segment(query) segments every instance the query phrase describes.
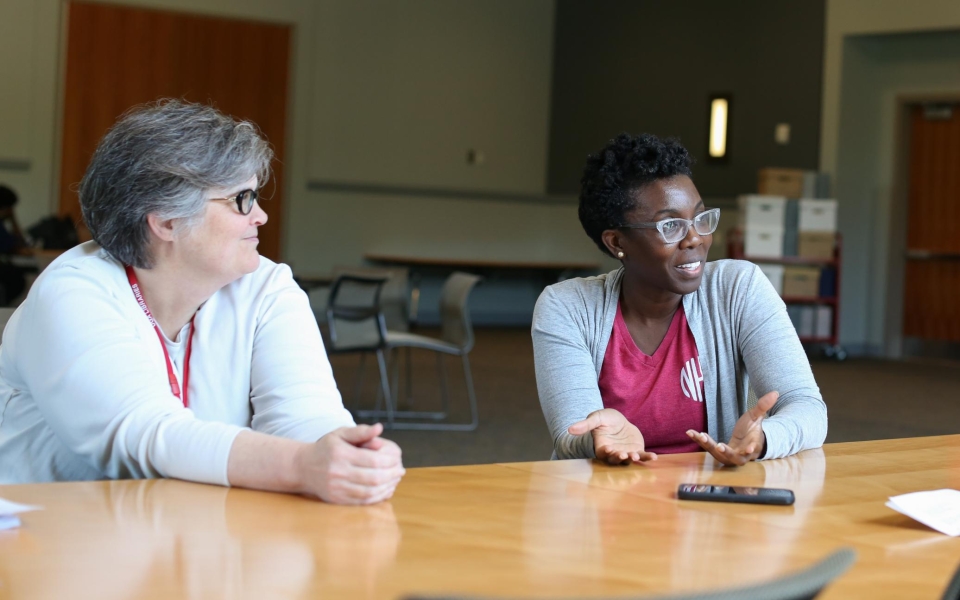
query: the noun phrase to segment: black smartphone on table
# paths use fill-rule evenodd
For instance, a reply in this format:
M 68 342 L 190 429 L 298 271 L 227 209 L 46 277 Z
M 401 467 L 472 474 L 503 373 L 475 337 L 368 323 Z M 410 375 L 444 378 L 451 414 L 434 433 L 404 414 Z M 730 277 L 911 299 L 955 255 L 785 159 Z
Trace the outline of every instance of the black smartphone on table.
M 680 484 L 677 493 L 678 499 L 706 501 L 780 505 L 793 505 L 795 500 L 794 493 L 787 489 L 738 486 L 726 486 L 702 484 Z

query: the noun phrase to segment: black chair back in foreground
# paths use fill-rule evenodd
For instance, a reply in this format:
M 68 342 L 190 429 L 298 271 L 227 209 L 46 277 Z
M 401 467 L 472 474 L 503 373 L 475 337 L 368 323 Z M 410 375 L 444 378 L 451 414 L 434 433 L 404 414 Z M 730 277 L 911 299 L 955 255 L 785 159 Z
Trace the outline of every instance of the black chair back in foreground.
M 716 591 L 709 591 L 651 596 L 624 596 L 608 598 L 592 598 L 588 600 L 812 600 L 832 581 L 848 570 L 856 560 L 856 551 L 850 548 L 842 548 L 816 563 L 799 572 L 764 583 Z M 463 596 L 408 596 L 405 600 L 481 600 L 480 598 Z

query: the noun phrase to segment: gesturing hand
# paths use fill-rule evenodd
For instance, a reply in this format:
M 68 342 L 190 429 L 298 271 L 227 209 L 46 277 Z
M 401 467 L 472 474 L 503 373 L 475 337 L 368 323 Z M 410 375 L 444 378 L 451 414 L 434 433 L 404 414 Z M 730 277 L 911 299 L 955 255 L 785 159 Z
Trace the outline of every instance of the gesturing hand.
M 299 458 L 299 465 L 306 492 L 328 502 L 340 504 L 373 504 L 390 498 L 405 472 L 402 463 L 400 448 L 393 442 L 379 437 L 383 430 L 381 424 L 339 428 L 329 433 L 313 444 L 305 448 Z
M 707 433 L 688 430 L 687 435 L 720 462 L 726 465 L 740 466 L 759 457 L 765 446 L 765 437 L 761 425 L 767 413 L 776 402 L 779 396 L 779 392 L 773 391 L 761 397 L 756 405 L 741 416 L 736 423 L 730 440 L 728 444 L 716 443 Z
M 596 457 L 611 464 L 625 464 L 631 462 L 644 462 L 657 459 L 656 454 L 645 451 L 644 439 L 638 428 L 631 423 L 618 411 L 614 409 L 602 409 L 590 413 L 586 419 L 570 426 L 567 431 L 572 435 L 582 435 L 588 432 L 592 433 Z

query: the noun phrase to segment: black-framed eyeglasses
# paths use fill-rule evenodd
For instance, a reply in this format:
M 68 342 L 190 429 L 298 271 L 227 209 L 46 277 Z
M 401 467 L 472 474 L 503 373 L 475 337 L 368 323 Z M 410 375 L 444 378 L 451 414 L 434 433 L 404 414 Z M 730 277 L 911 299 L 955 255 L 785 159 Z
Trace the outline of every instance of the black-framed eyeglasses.
M 719 224 L 720 208 L 713 208 L 696 215 L 693 220 L 678 218 L 665 219 L 657 222 L 630 224 L 618 226 L 622 229 L 657 229 L 666 244 L 676 243 L 684 239 L 687 235 L 692 225 L 698 235 L 709 235 L 715 232 Z
M 235 201 L 239 212 L 244 215 L 248 215 L 257 201 L 259 196 L 258 191 L 251 189 L 245 189 L 233 196 L 225 198 L 219 198 L 209 199 L 212 201 Z

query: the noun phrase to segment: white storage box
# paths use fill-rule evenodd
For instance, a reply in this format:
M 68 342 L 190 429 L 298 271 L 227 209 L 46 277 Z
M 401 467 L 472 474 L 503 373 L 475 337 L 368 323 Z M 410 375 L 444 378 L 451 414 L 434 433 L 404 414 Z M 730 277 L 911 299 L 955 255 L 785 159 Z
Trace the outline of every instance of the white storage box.
M 778 295 L 782 295 L 784 271 L 784 266 L 776 264 L 758 264 L 759 268 L 770 281 Z
M 743 222 L 741 224 L 745 232 L 757 227 L 768 229 L 776 228 L 783 229 L 785 221 L 786 197 L 762 195 L 743 195 L 738 199 Z
M 835 232 L 837 228 L 837 200 L 800 199 L 799 204 L 799 231 L 804 232 Z
M 783 228 L 759 228 L 755 227 L 745 231 L 744 236 L 744 253 L 748 258 L 753 257 L 757 257 L 778 258 L 782 257 L 784 232 Z

